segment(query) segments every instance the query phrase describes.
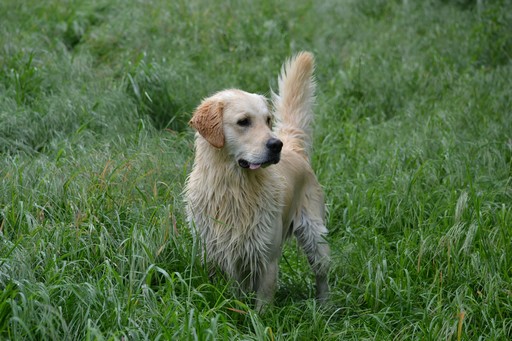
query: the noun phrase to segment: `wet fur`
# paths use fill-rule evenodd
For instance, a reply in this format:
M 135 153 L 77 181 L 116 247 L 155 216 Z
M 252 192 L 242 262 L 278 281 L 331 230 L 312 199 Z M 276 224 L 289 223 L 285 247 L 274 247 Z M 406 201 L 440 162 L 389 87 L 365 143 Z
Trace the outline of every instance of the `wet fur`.
M 197 131 L 195 143 L 195 159 L 193 169 L 187 180 L 185 191 L 188 221 L 201 238 L 207 259 L 238 282 L 243 291 L 256 291 L 256 308 L 259 310 L 272 300 L 277 284 L 278 264 L 285 239 L 294 234 L 306 254 L 316 276 L 317 298 L 324 301 L 328 295 L 327 275 L 329 266 L 329 248 L 324 238 L 326 234 L 323 193 L 310 165 L 312 109 L 315 85 L 312 75 L 314 67 L 313 55 L 303 52 L 284 64 L 279 79 L 279 93 L 273 95 L 274 113 L 270 112 L 264 97 L 234 89 L 222 91 L 204 100 L 196 110 L 190 123 Z M 276 165 L 276 153 L 268 150 L 268 140 L 279 139 L 283 145 Z M 246 127 L 241 126 L 242 118 L 248 118 L 252 124 Z M 269 117 L 275 121 L 274 128 L 268 125 Z M 241 167 L 250 164 L 255 170 Z

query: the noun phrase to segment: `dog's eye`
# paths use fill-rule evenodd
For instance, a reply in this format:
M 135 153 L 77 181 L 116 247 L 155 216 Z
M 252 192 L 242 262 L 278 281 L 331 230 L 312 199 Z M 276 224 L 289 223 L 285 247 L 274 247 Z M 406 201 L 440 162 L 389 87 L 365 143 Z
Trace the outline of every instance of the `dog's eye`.
M 268 117 L 266 122 L 269 127 L 273 126 L 272 125 L 272 118 L 270 117 Z
M 237 125 L 244 127 L 250 126 L 251 122 L 249 118 L 242 118 L 244 119 L 240 119 L 237 121 Z

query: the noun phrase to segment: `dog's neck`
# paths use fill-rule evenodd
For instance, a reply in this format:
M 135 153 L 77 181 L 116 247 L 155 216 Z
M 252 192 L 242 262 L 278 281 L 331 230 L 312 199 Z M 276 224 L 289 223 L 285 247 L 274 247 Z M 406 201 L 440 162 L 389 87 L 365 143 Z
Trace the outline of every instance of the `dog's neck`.
M 269 221 L 264 221 L 262 225 L 255 222 L 261 222 L 258 207 L 265 208 L 265 216 L 276 220 L 281 206 L 282 181 L 277 180 L 278 174 L 273 166 L 262 169 L 251 170 L 240 167 L 226 151 L 212 146 L 202 138 L 198 137 L 195 144 L 196 150 L 194 165 L 186 184 L 187 201 L 191 212 L 203 212 L 195 217 L 195 224 L 209 224 L 213 221 L 222 222 L 222 224 L 214 224 L 215 229 L 226 230 L 226 226 L 244 226 L 240 233 L 244 233 L 254 228 L 265 228 L 274 224 Z M 275 209 L 275 214 L 270 213 L 268 207 Z M 253 207 L 248 211 L 246 206 Z

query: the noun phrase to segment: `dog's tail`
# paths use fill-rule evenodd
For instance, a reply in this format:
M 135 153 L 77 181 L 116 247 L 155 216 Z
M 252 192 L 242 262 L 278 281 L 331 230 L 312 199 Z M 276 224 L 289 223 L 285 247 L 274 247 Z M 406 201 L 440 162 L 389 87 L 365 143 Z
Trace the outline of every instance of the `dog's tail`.
M 311 144 L 311 128 L 313 117 L 312 108 L 315 97 L 315 82 L 313 78 L 314 64 L 314 58 L 312 54 L 308 52 L 301 52 L 283 64 L 278 80 L 279 94 L 273 94 L 273 102 L 276 113 L 277 124 L 280 131 L 281 138 L 285 139 L 284 144 L 289 147 L 304 154 L 308 158 Z

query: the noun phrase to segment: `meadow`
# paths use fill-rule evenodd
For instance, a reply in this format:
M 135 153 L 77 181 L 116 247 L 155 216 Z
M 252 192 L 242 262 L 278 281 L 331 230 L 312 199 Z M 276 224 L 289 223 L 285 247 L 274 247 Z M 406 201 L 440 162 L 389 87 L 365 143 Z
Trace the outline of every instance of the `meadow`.
M 510 340 L 512 334 L 512 1 L 467 0 L 359 0 L 294 1 L 108 0 L 78 1 L 68 0 L 2 0 L 0 10 L 0 340 Z M 200 99 L 230 86 L 270 96 L 283 60 L 302 49 L 312 51 L 316 57 L 317 96 L 313 164 L 327 198 L 332 264 L 329 282 L 332 291 L 330 303 L 321 307 L 314 299 L 314 280 L 306 261 L 293 241 L 285 246 L 275 304 L 262 315 L 254 312 L 249 299 L 235 297 L 227 280 L 210 281 L 198 257 L 198 249 L 185 221 L 182 188 L 193 161 L 193 132 L 186 124 Z

